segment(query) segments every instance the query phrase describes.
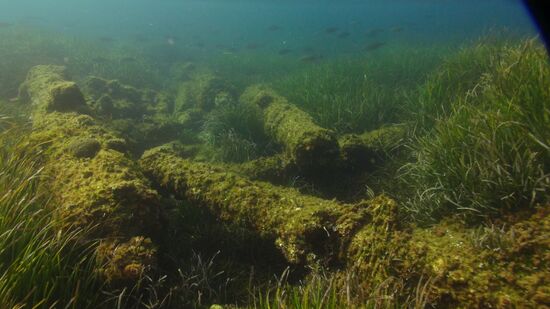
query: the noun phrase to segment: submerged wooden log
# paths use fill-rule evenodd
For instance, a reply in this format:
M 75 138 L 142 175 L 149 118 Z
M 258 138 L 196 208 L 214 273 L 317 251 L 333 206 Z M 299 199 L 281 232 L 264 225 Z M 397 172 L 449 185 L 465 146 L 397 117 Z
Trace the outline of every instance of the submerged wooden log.
M 367 203 L 351 205 L 304 195 L 293 189 L 280 187 L 265 182 L 253 181 L 215 166 L 190 161 L 177 156 L 170 148 L 161 146 L 145 152 L 140 162 L 144 171 L 164 188 L 180 197 L 209 208 L 212 212 L 223 220 L 249 228 L 268 240 L 272 238 L 290 263 L 303 264 L 319 259 L 329 261 L 344 260 L 347 246 L 355 231 L 370 220 Z
M 241 101 L 258 106 L 263 111 L 264 121 L 264 129 L 269 136 L 284 147 L 286 155 L 293 160 L 296 165 L 304 171 L 318 173 L 323 173 L 327 168 L 331 168 L 337 160 L 339 151 L 337 141 L 334 133 L 315 124 L 311 116 L 294 105 L 290 103 L 284 98 L 268 87 L 261 85 L 255 85 L 247 88 L 241 96 Z
M 123 140 L 101 126 L 90 116 L 76 113 L 86 109 L 85 102 L 76 84 L 65 80 L 63 67 L 51 66 L 38 66 L 31 69 L 25 82 L 21 88 L 22 95 L 30 100 L 33 106 L 33 131 L 29 138 L 33 145 L 42 145 L 46 176 L 42 185 L 52 193 L 56 206 L 54 213 L 65 223 L 59 229 L 94 226 L 91 234 L 82 235 L 88 240 L 100 238 L 100 244 L 96 251 L 100 266 L 98 270 L 107 281 L 115 285 L 133 283 L 156 266 L 156 248 L 148 237 L 154 234 L 159 228 L 160 205 L 159 198 L 137 166 L 127 155 L 119 151 Z

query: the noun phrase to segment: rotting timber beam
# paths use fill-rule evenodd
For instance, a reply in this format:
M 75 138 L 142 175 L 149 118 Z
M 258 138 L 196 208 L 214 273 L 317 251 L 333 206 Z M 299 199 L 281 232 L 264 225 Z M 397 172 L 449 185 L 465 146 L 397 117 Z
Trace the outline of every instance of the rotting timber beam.
M 347 247 L 354 233 L 371 219 L 368 202 L 355 204 L 345 204 L 300 194 L 296 189 L 279 187 L 265 182 L 253 181 L 212 165 L 194 162 L 179 157 L 168 147 L 159 146 L 145 152 L 140 161 L 141 166 L 145 173 L 165 189 L 172 192 L 177 196 L 206 207 L 222 220 L 249 228 L 265 238 L 274 240 L 277 247 L 281 250 L 288 262 L 295 264 L 304 264 L 319 260 L 331 262 L 345 259 Z
M 264 85 L 254 85 L 247 88 L 241 96 L 240 101 L 258 106 L 263 112 L 264 124 L 264 128 L 267 134 L 274 140 L 283 146 L 286 154 L 301 170 L 307 173 L 322 174 L 326 174 L 327 170 L 333 167 L 338 158 L 339 152 L 339 147 L 334 132 L 321 127 L 316 124 L 310 115 L 289 102 L 270 88 Z
M 66 80 L 63 67 L 40 65 L 32 68 L 20 90 L 22 98 L 26 98 L 32 105 L 33 131 L 30 135 L 30 144 L 41 145 L 46 175 L 42 184 L 52 194 L 56 207 L 53 211 L 62 223 L 61 229 L 94 226 L 90 234 L 83 234 L 84 240 L 100 239 L 100 245 L 95 249 L 99 264 L 97 271 L 104 276 L 105 280 L 114 285 L 131 284 L 156 267 L 156 249 L 149 237 L 159 229 L 160 207 L 158 193 L 153 190 L 135 162 L 122 152 L 124 141 L 98 124 L 91 116 L 79 113 L 88 109 L 77 84 Z

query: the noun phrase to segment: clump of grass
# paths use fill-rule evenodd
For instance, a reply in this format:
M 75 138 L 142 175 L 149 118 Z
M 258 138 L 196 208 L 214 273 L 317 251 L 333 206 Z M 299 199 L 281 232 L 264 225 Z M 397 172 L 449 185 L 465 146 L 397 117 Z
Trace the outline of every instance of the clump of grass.
M 58 230 L 58 223 L 49 209 L 54 206 L 46 194 L 39 189 L 38 183 L 43 176 L 38 153 L 33 152 L 30 145 L 26 145 L 20 137 L 22 129 L 18 125 L 7 123 L 5 118 L 0 117 L 3 124 L 0 134 L 0 203 L 0 308 L 45 307 L 61 306 L 65 308 L 79 308 L 94 307 L 98 302 L 100 286 L 93 272 L 95 261 L 92 250 L 93 243 L 78 242 L 88 230 L 82 229 Z
M 436 118 L 433 131 L 419 139 L 414 149 L 415 162 L 404 166 L 404 178 L 415 192 L 406 204 L 410 214 L 419 220 L 428 221 L 452 214 L 460 214 L 466 217 L 486 216 L 500 211 L 532 206 L 536 203 L 547 201 L 550 190 L 550 130 L 550 67 L 547 54 L 543 47 L 533 41 L 529 41 L 520 46 L 507 46 L 498 49 L 498 56 L 487 52 L 493 48 L 477 46 L 471 52 L 461 53 L 474 55 L 480 50 L 486 54 L 484 59 L 500 59 L 481 64 L 484 68 L 490 65 L 483 73 L 478 72 L 473 76 L 464 76 L 472 61 L 462 58 L 465 66 L 462 70 L 457 62 L 457 70 L 443 72 L 451 75 L 446 80 L 464 79 L 461 92 L 447 97 L 453 101 L 444 108 L 449 116 Z M 480 75 L 475 83 L 470 80 L 475 78 Z
M 380 284 L 374 287 L 364 280 L 361 272 L 350 270 L 340 273 L 330 273 L 321 269 L 314 270 L 307 279 L 294 284 L 288 282 L 289 270 L 287 269 L 276 281 L 266 289 L 254 292 L 251 308 L 267 309 L 274 308 L 394 308 L 425 308 L 428 301 L 428 296 L 432 281 L 421 279 L 415 287 L 408 289 L 401 279 L 392 277 L 388 278 Z
M 374 79 L 367 70 L 366 66 L 358 65 L 357 61 L 339 61 L 306 69 L 290 75 L 284 79 L 275 83 L 275 88 L 292 102 L 302 108 L 310 114 L 320 126 L 334 130 L 339 133 L 361 132 L 377 128 L 384 123 L 391 123 L 396 121 L 401 113 L 398 96 L 399 91 L 390 91 L 381 85 L 376 83 Z
M 350 58 L 338 58 L 313 66 L 309 65 L 301 69 L 296 69 L 290 74 L 273 82 L 275 88 L 292 102 L 310 113 L 319 125 L 332 129 L 339 133 L 360 133 L 378 128 L 385 124 L 395 123 L 410 120 L 411 114 L 408 110 L 407 98 L 411 97 L 417 91 L 417 87 L 422 84 L 436 65 L 440 63 L 443 53 L 447 51 L 437 45 L 426 49 L 399 46 L 399 48 L 389 50 L 380 55 L 369 55 Z
M 264 154 L 268 151 L 268 139 L 264 134 L 262 117 L 259 110 L 249 104 L 237 103 L 218 107 L 218 108 L 210 113 L 203 126 L 203 130 L 200 136 L 208 150 L 209 157 L 214 161 L 239 163 L 254 159 Z
M 489 45 L 482 40 L 472 46 L 465 47 L 451 57 L 447 57 L 438 68 L 431 73 L 427 78 L 424 84 L 418 89 L 418 93 L 411 98 L 415 102 L 410 102 L 410 110 L 414 115 L 415 119 L 421 128 L 431 130 L 437 119 L 449 116 L 453 110 L 453 105 L 455 101 L 467 95 L 469 91 L 473 90 L 483 75 L 493 71 L 496 64 L 500 61 L 505 50 L 505 46 L 503 42 L 493 42 Z

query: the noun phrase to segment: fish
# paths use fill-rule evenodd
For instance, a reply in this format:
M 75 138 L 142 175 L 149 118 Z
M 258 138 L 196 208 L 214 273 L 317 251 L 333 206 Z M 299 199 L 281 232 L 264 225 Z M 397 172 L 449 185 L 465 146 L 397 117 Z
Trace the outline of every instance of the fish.
M 337 32 L 339 29 L 336 27 L 330 27 L 326 28 L 324 32 L 327 34 L 331 34 Z
M 282 49 L 278 51 L 278 54 L 281 55 L 285 55 L 290 53 L 293 51 L 290 49 Z
M 384 42 L 374 42 L 376 43 L 372 43 L 365 46 L 364 50 L 367 51 L 373 51 L 378 49 L 382 47 L 387 44 Z
M 346 31 L 341 32 L 340 35 L 339 33 L 337 37 L 342 39 L 345 38 L 349 37 L 350 33 Z
M 277 25 L 272 25 L 267 28 L 268 31 L 273 32 L 277 31 L 281 29 L 281 27 Z
M 303 51 L 306 53 L 314 53 L 315 51 L 315 49 L 313 47 L 307 46 L 303 48 Z
M 12 26 L 12 24 L 8 22 L 4 22 L 0 21 L 0 28 L 6 28 Z

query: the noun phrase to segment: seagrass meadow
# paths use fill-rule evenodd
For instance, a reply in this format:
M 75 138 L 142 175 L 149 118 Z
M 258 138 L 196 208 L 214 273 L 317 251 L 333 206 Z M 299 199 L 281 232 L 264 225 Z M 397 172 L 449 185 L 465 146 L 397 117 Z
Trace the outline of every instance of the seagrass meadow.
M 0 308 L 428 308 L 550 308 L 550 59 L 544 43 L 520 1 L 375 1 L 197 1 L 185 0 L 143 1 L 27 1 L 0 4 Z

